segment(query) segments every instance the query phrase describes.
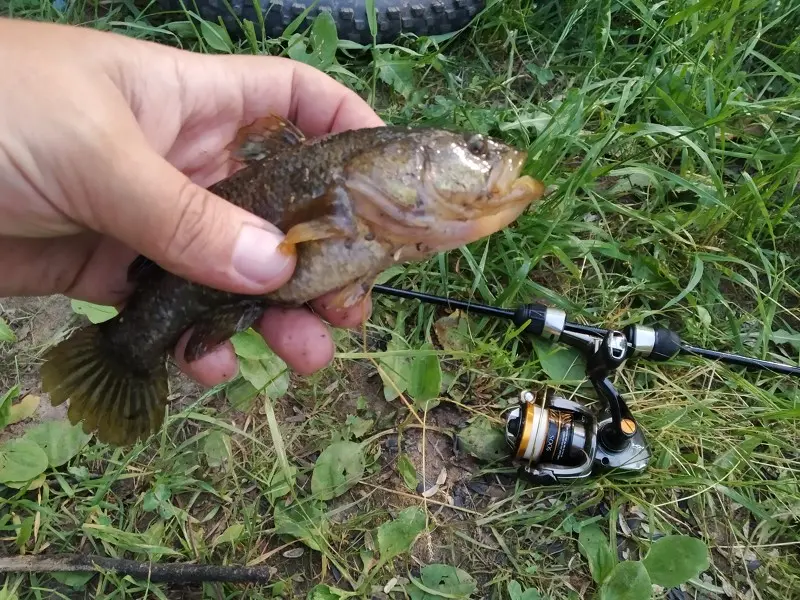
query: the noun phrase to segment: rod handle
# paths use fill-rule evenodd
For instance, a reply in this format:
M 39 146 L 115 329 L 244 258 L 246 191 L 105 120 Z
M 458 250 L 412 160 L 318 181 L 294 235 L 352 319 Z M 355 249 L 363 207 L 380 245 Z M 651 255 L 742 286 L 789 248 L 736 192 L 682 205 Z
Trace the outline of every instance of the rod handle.
M 639 325 L 628 325 L 623 332 L 633 349 L 633 355 L 649 359 L 658 362 L 665 362 L 671 360 L 681 352 L 682 342 L 677 333 L 665 327 L 658 325 L 651 327 Z
M 542 304 L 527 304 L 519 306 L 514 312 L 512 318 L 515 325 L 519 327 L 530 321 L 527 331 L 548 340 L 557 341 L 563 332 L 567 323 L 566 320 L 566 313 L 562 310 L 548 307 Z

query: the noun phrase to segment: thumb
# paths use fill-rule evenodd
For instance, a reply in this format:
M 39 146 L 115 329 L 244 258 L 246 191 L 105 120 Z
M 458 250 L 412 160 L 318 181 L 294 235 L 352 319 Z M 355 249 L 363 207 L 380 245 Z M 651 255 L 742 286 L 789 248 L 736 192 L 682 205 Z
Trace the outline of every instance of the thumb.
M 275 226 L 215 195 L 193 182 L 145 144 L 136 151 L 127 145 L 117 167 L 112 165 L 103 179 L 110 188 L 88 200 L 96 204 L 90 212 L 99 223 L 95 224 L 102 232 L 119 240 L 175 274 L 204 285 L 237 293 L 266 293 L 278 288 L 290 278 L 296 263 L 296 256 L 279 251 L 278 247 L 284 236 Z

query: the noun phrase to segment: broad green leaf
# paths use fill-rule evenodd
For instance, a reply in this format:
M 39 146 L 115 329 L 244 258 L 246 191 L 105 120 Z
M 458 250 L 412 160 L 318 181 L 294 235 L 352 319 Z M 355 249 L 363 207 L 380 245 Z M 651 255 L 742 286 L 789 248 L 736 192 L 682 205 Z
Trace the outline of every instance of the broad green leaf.
M 434 328 L 438 342 L 445 350 L 456 351 L 468 351 L 472 346 L 470 332 L 469 318 L 467 314 L 457 310 L 446 316 L 439 318 L 434 324 Z
M 341 441 L 330 445 L 321 453 L 315 464 L 312 476 L 311 487 L 313 496 L 320 500 L 330 500 L 343 494 L 359 482 L 364 474 L 365 466 L 365 459 L 361 445 L 357 443 L 348 441 Z
M 313 48 L 314 64 L 319 69 L 324 70 L 335 62 L 338 40 L 337 26 L 331 14 L 326 11 L 321 11 L 314 20 L 311 30 L 311 43 Z
M 221 534 L 216 537 L 212 543 L 212 547 L 220 544 L 227 543 L 233 544 L 240 539 L 245 529 L 245 525 L 238 523 L 231 525 L 227 528 Z
M 311 28 L 308 41 L 300 34 L 291 37 L 288 52 L 290 58 L 310 65 L 323 71 L 335 63 L 338 40 L 337 28 L 332 16 L 324 10 L 315 18 Z
M 558 344 L 552 344 L 536 338 L 533 343 L 537 356 L 544 371 L 552 381 L 559 383 L 582 381 L 585 377 L 585 361 L 579 352 L 575 349 Z
M 13 424 L 27 419 L 34 415 L 40 403 L 40 397 L 35 395 L 29 394 L 23 398 L 20 402 L 10 407 L 8 418 L 8 424 Z
M 23 481 L 8 481 L 3 484 L 13 489 L 25 489 L 29 491 L 35 490 L 41 487 L 46 480 L 46 475 L 43 471 L 37 477 Z
M 19 385 L 15 385 L 0 397 L 0 428 L 4 428 L 10 421 L 11 409 L 13 400 L 17 398 L 19 394 Z
M 230 456 L 231 448 L 230 436 L 223 432 L 213 429 L 205 439 L 203 445 L 203 453 L 205 454 L 207 464 L 212 468 L 221 466 Z
M 614 568 L 599 589 L 599 600 L 649 600 L 652 596 L 652 584 L 647 570 L 641 561 L 623 561 Z
M 234 350 L 237 355 L 242 358 L 256 360 L 269 357 L 272 353 L 263 338 L 255 331 L 251 328 L 242 332 L 236 333 L 231 339 Z
M 310 590 L 307 596 L 307 600 L 338 600 L 349 597 L 354 596 L 353 592 L 349 592 L 323 584 L 319 584 Z
M 287 364 L 276 354 L 271 353 L 268 357 L 257 360 L 245 359 L 240 359 L 240 368 L 242 376 L 257 390 L 266 394 L 272 399 L 279 399 L 287 393 L 289 386 L 290 376 Z
M 0 342 L 7 342 L 12 343 L 16 342 L 16 335 L 4 319 L 0 316 Z
M 413 586 L 408 586 L 407 591 L 413 600 L 437 600 L 442 597 L 466 599 L 477 590 L 477 582 L 470 574 L 458 568 L 443 564 L 431 564 L 421 569 L 421 580 L 411 579 Z
M 151 512 L 156 510 L 160 506 L 161 502 L 154 492 L 155 491 L 148 491 L 145 495 L 142 502 L 142 509 L 147 512 Z
M 294 502 L 287 507 L 284 502 L 278 502 L 275 506 L 273 518 L 274 518 L 275 532 L 280 535 L 287 535 L 302 541 L 313 550 L 320 551 L 325 545 L 329 527 L 324 509 L 325 505 L 321 502 L 307 501 Z
M 289 465 L 288 471 L 288 479 L 284 469 L 277 468 L 269 478 L 263 492 L 270 502 L 274 503 L 277 499 L 286 495 L 291 491 L 291 487 L 295 484 L 296 479 L 297 469 L 294 465 Z
M 41 424 L 27 431 L 24 437 L 36 443 L 46 453 L 50 467 L 57 467 L 66 463 L 78 454 L 91 437 L 91 434 L 84 433 L 80 424 L 74 426 L 64 420 L 42 422 Z
M 259 392 L 248 380 L 243 377 L 238 377 L 225 388 L 226 397 L 230 405 L 237 410 L 243 412 L 247 412 L 252 408 L 254 401 L 258 396 Z
M 710 560 L 707 546 L 702 540 L 688 536 L 680 535 L 668 535 L 655 541 L 646 556 L 642 561 L 652 582 L 666 588 L 670 588 L 678 586 L 697 576 L 710 567 Z
M 380 376 L 384 384 L 384 398 L 389 402 L 393 401 L 401 394 L 405 392 L 408 388 L 411 377 L 411 361 L 409 357 L 405 356 L 387 356 L 379 358 L 380 368 Z M 387 344 L 387 351 L 407 350 L 407 346 L 401 342 L 400 333 L 394 333 Z M 399 322 L 396 329 L 399 331 L 401 327 Z
M 51 572 L 50 575 L 60 583 L 70 587 L 75 590 L 83 589 L 85 586 L 97 573 L 93 572 L 81 573 L 83 572 Z
M 71 305 L 74 312 L 85 315 L 91 322 L 95 324 L 107 321 L 117 315 L 118 311 L 112 306 L 101 305 L 73 299 Z
M 417 536 L 426 528 L 426 516 L 423 510 L 416 507 L 409 507 L 400 512 L 396 519 L 382 524 L 377 530 L 377 542 L 381 563 L 385 564 L 393 558 L 409 550 Z
M 416 88 L 413 69 L 413 59 L 410 57 L 405 57 L 398 51 L 394 53 L 388 51 L 380 52 L 380 58 L 378 70 L 378 75 L 383 82 L 390 86 L 398 93 L 407 99 L 409 98 Z
M 293 60 L 309 64 L 313 59 L 308 51 L 307 39 L 301 33 L 297 33 L 290 36 L 287 49 L 288 56 Z M 286 34 L 284 31 L 284 37 Z
M 0 483 L 29 481 L 37 477 L 48 468 L 48 457 L 44 450 L 32 440 L 24 438 L 11 439 L 0 445 Z
M 418 484 L 418 479 L 415 467 L 406 453 L 401 453 L 398 457 L 397 466 L 405 484 L 411 491 L 415 491 Z
M 503 429 L 495 425 L 483 415 L 479 415 L 465 428 L 457 433 L 459 443 L 464 451 L 481 460 L 490 461 L 505 460 L 510 454 L 510 449 L 506 441 Z
M 370 419 L 365 419 L 355 415 L 349 415 L 345 423 L 347 432 L 356 439 L 361 438 L 369 432 L 374 424 L 374 420 Z
M 592 577 L 597 584 L 601 584 L 613 569 L 616 563 L 616 559 L 614 554 L 611 549 L 610 542 L 604 533 L 598 525 L 593 523 L 581 528 L 578 539 L 579 551 L 588 561 Z
M 408 383 L 408 391 L 417 406 L 423 409 L 429 410 L 436 406 L 442 383 L 442 373 L 438 355 L 433 354 L 427 355 L 415 356 L 411 363 L 410 379 Z M 424 349 L 431 349 L 427 344 Z
M 509 600 L 541 600 L 541 594 L 534 588 L 530 588 L 523 591 L 521 585 L 515 580 L 511 580 L 507 585 L 507 589 L 509 597 Z
M 800 333 L 784 330 L 786 329 L 781 329 L 774 331 L 769 338 L 776 344 L 789 344 L 796 351 L 800 351 Z
M 529 72 L 536 77 L 540 85 L 545 85 L 555 77 L 554 73 L 550 69 L 544 68 L 539 66 L 534 63 L 526 63 L 526 67 Z
M 220 52 L 229 52 L 233 49 L 233 45 L 226 29 L 222 25 L 205 20 L 201 20 L 201 31 L 204 41 L 212 48 Z

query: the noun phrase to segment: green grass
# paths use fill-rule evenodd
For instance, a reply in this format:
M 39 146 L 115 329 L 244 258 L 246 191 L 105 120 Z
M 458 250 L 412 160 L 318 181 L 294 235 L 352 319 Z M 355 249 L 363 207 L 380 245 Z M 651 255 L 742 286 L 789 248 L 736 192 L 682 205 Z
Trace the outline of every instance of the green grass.
M 131 558 L 275 566 L 272 586 L 205 585 L 202 598 L 302 597 L 319 583 L 350 591 L 357 597 L 380 597 L 391 576 L 419 578 L 419 568 L 436 562 L 458 567 L 478 581 L 473 598 L 508 598 L 510 580 L 551 599 L 590 597 L 598 588 L 577 542 L 578 532 L 593 522 L 614 539 L 622 559 L 646 556 L 655 534 L 685 534 L 709 546 L 711 566 L 676 592 L 656 588 L 654 598 L 799 598 L 800 418 L 797 381 L 683 357 L 669 364 L 631 363 L 613 377 L 646 432 L 654 457 L 648 472 L 635 478 L 601 477 L 568 487 L 534 488 L 514 479 L 505 467 L 453 452 L 452 436 L 466 420 L 482 415 L 495 422 L 521 389 L 549 385 L 570 397 L 577 387 L 541 345 L 533 346 L 505 323 L 472 317 L 461 350 L 438 353 L 446 390 L 428 410 L 408 395 L 388 402 L 376 367 L 400 369 L 394 381 L 407 385 L 416 350 L 440 343 L 435 326 L 443 312 L 382 297 L 366 330 L 366 350 L 359 335 L 338 337 L 340 353 L 332 367 L 268 397 L 259 395 L 249 411 L 235 410 L 225 389 L 186 394 L 161 434 L 131 450 L 113 450 L 92 442 L 32 490 L 4 489 L 0 507 L 0 540 L 6 553 L 26 553 L 79 552 Z M 621 328 L 630 323 L 664 323 L 696 345 L 797 364 L 800 347 L 800 206 L 800 1 L 642 2 L 638 0 L 528 3 L 510 0 L 491 5 L 468 30 L 447 40 L 405 40 L 397 46 L 344 51 L 318 65 L 369 99 L 388 122 L 453 126 L 494 134 L 531 151 L 527 171 L 548 184 L 548 198 L 513 227 L 477 244 L 401 271 L 391 284 L 509 307 L 539 298 L 567 310 L 573 320 Z M 80 4 L 63 17 L 38 0 L 13 0 L 6 10 L 15 16 L 80 23 L 202 51 L 214 51 L 184 16 L 168 25 L 155 6 Z M 312 473 L 320 451 L 341 440 L 357 441 L 366 470 L 357 485 L 332 500 L 314 498 Z M 76 589 L 60 587 L 60 597 L 149 598 L 202 597 L 177 588 L 105 574 Z M 409 506 L 423 510 L 426 528 L 408 551 L 377 567 L 378 528 Z M 38 348 L 2 345 L 1 392 L 18 382 L 27 365 L 36 365 Z M 58 583 L 48 575 L 11 575 L 6 581 L 21 599 L 50 597 Z M 398 467 L 398 451 L 408 456 L 428 488 L 445 467 L 448 476 L 438 493 L 427 499 L 405 484 Z M 234 43 L 230 51 L 287 53 L 284 41 Z M 411 359 L 386 355 L 381 343 L 410 351 Z M 295 541 L 303 527 L 313 548 Z M 213 543 L 227 529 L 234 541 Z M 280 488 L 288 469 L 293 486 Z M 27 326 L 17 312 L 13 327 Z

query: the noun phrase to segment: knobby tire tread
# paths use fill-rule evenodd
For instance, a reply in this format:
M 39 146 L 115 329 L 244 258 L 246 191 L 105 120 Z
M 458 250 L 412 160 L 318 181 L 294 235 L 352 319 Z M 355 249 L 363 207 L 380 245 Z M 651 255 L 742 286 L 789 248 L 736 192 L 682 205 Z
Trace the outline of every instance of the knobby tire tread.
M 392 43 L 402 34 L 414 34 L 418 36 L 442 35 L 466 27 L 485 5 L 485 0 L 375 0 L 378 43 Z M 373 41 L 366 15 L 366 5 L 364 0 L 320 0 L 307 16 L 299 30 L 303 31 L 321 11 L 329 11 L 336 24 L 339 38 L 366 45 Z M 259 32 L 259 20 L 252 0 L 182 0 L 187 10 L 194 10 L 204 19 L 215 22 L 221 17 L 227 28 L 232 31 L 240 30 L 236 20 L 250 20 Z M 261 4 L 261 9 L 264 21 L 265 35 L 269 38 L 280 38 L 287 26 L 312 4 L 314 0 L 258 0 Z M 160 0 L 166 10 L 183 11 L 181 0 Z

